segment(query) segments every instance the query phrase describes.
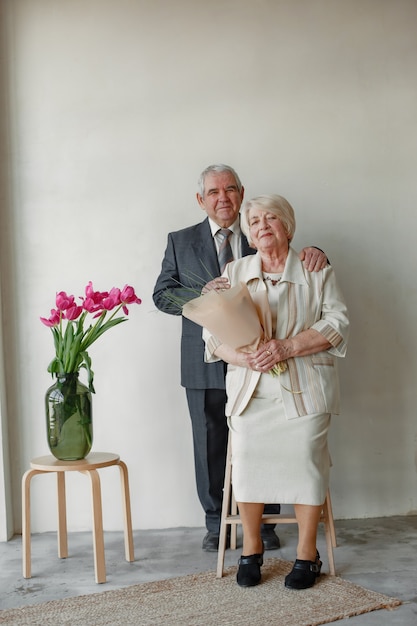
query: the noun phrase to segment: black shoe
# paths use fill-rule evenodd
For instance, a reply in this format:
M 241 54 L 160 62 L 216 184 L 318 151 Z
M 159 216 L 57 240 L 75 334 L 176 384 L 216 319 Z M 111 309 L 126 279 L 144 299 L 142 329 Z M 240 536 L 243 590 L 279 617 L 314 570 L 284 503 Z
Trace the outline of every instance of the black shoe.
M 218 551 L 219 541 L 219 535 L 209 531 L 205 536 L 203 540 L 202 547 L 203 550 L 209 552 L 216 552 Z
M 248 556 L 243 556 L 239 559 L 238 564 L 239 566 L 237 574 L 237 584 L 242 587 L 249 587 L 258 585 L 261 580 L 261 572 L 260 568 L 263 564 L 263 554 L 255 554 Z
M 312 587 L 320 575 L 322 564 L 318 550 L 315 561 L 304 560 L 296 559 L 292 571 L 285 577 L 285 587 L 293 589 L 304 589 Z
M 261 531 L 261 536 L 264 546 L 264 550 L 275 550 L 280 548 L 280 542 L 279 538 L 276 534 L 272 528 L 263 528 Z
M 219 545 L 219 535 L 210 531 L 208 531 L 203 540 L 202 549 L 209 552 L 217 552 Z M 230 547 L 230 532 L 227 532 L 226 539 L 226 549 Z

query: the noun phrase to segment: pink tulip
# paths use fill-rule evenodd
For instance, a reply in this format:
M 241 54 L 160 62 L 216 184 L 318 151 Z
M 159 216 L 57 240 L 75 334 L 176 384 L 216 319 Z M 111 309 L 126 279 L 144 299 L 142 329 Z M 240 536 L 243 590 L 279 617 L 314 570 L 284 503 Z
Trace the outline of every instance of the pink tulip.
M 125 285 L 121 292 L 120 298 L 123 305 L 122 308 L 126 316 L 129 314 L 127 304 L 133 304 L 135 303 L 140 304 L 141 300 L 136 296 L 134 288 L 130 286 Z
M 101 301 L 98 303 L 95 302 L 93 298 L 85 298 L 83 302 L 83 309 L 90 313 L 94 313 L 98 311 L 101 311 L 103 307 L 102 306 Z
M 111 296 L 117 304 L 120 304 L 121 302 L 121 292 L 119 288 L 115 287 L 114 287 L 110 290 L 109 294 L 110 298 Z
M 65 318 L 68 320 L 76 320 L 81 314 L 83 310 L 83 306 L 77 306 L 74 302 L 73 306 L 68 307 L 66 310 L 65 314 Z
M 108 298 L 103 299 L 103 309 L 107 310 L 105 311 L 110 311 L 117 307 L 120 303 L 109 296 Z
M 104 298 L 102 303 L 104 308 L 109 311 L 115 308 L 121 304 L 120 291 L 120 289 L 113 287 L 110 291 L 108 295 L 108 297 Z
M 51 309 L 51 314 L 49 318 L 45 318 L 41 317 L 40 319 L 44 325 L 48 326 L 49 327 L 53 327 L 59 325 L 61 317 L 61 313 L 57 310 L 53 309 Z
M 103 299 L 108 297 L 108 292 L 104 292 L 94 291 L 92 281 L 89 282 L 85 289 L 85 293 L 86 297 L 83 301 L 83 307 L 87 312 L 92 313 L 98 313 L 93 317 L 98 317 L 104 309 L 103 303 Z
M 125 285 L 121 292 L 120 298 L 122 303 L 130 304 L 135 303 L 139 304 L 141 303 L 141 299 L 136 296 L 134 288 L 130 286 L 126 285 Z
M 56 294 L 56 305 L 59 311 L 64 311 L 68 308 L 74 306 L 74 296 L 72 295 L 68 296 L 65 292 L 62 291 Z
M 89 281 L 89 282 L 85 289 L 85 294 L 87 298 L 87 299 L 91 299 L 96 304 L 100 304 L 104 298 L 108 296 L 108 292 L 104 292 L 94 291 L 92 281 Z

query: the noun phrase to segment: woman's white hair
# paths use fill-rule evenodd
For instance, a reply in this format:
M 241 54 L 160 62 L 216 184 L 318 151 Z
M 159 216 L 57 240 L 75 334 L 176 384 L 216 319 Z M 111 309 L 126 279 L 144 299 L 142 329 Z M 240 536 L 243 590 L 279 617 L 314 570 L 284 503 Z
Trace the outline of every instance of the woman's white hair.
M 250 231 L 248 219 L 250 210 L 256 208 L 266 212 L 272 213 L 278 217 L 285 229 L 290 242 L 293 239 L 296 226 L 294 211 L 289 202 L 282 196 L 275 194 L 270 195 L 261 195 L 248 200 L 244 205 L 241 214 L 241 229 L 246 236 L 250 245 L 254 244 L 253 243 L 250 236 Z

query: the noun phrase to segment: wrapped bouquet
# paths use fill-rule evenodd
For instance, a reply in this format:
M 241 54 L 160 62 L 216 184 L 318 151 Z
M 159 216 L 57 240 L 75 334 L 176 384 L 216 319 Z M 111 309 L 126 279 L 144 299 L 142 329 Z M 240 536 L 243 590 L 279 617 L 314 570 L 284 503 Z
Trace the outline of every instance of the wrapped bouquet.
M 266 291 L 250 293 L 245 283 L 241 282 L 237 285 L 222 291 L 213 290 L 189 301 L 182 306 L 182 314 L 188 319 L 206 328 L 222 343 L 226 344 L 235 349 L 249 352 L 256 351 L 261 344 L 270 340 L 272 336 L 272 318 Z M 286 363 L 282 362 L 275 365 L 269 372 L 273 375 L 278 375 L 287 369 Z

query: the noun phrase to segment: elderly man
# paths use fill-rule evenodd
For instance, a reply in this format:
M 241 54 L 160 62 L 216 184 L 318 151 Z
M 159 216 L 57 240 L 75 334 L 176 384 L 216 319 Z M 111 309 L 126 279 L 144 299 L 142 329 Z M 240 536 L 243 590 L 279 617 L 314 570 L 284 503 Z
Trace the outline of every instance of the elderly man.
M 202 222 L 176 232 L 169 233 L 161 270 L 154 289 L 153 297 L 156 307 L 163 312 L 177 315 L 181 312 L 173 307 L 167 294 L 190 299 L 195 296 L 185 285 L 199 291 L 228 287 L 221 275 L 224 264 L 231 260 L 254 253 L 240 229 L 239 212 L 244 196 L 244 190 L 238 175 L 230 166 L 219 164 L 207 167 L 200 175 L 197 202 L 207 215 Z M 204 346 L 201 327 L 182 317 L 181 359 L 181 384 L 185 389 L 192 425 L 196 481 L 199 499 L 205 512 L 206 533 L 202 547 L 204 551 L 217 551 L 218 547 L 228 430 L 225 414 L 226 395 L 225 386 L 226 363 L 222 362 L 204 363 Z M 328 263 L 325 254 L 316 248 L 304 248 L 300 256 L 309 271 L 318 271 Z M 262 538 L 266 550 L 279 548 L 280 543 L 272 525 L 263 525 Z M 279 512 L 279 505 L 266 505 L 265 510 L 269 513 Z

